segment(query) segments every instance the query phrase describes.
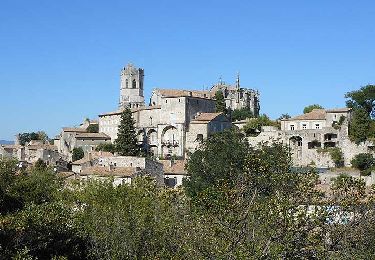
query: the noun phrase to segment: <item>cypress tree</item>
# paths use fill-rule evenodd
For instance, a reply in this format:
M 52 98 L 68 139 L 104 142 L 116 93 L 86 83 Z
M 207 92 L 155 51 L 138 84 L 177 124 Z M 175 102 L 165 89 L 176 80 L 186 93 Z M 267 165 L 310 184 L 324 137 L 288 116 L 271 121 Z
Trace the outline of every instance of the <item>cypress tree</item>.
M 133 120 L 131 110 L 128 108 L 126 108 L 121 115 L 121 119 L 120 124 L 118 130 L 118 135 L 116 140 L 115 141 L 115 148 L 119 155 L 126 156 L 138 156 L 139 154 L 139 148 L 137 144 L 137 140 L 136 136 L 135 127 L 134 128 L 135 121 Z
M 227 111 L 224 98 L 223 92 L 220 90 L 219 90 L 215 93 L 216 105 L 215 103 L 216 107 L 216 112 L 223 112 L 225 115 L 227 112 Z

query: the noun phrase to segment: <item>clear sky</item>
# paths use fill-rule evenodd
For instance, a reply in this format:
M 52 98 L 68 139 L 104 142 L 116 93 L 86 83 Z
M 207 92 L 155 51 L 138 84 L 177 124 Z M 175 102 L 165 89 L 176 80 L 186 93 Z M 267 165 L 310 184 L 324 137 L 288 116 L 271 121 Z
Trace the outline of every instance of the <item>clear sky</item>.
M 0 139 L 12 140 L 15 133 L 44 130 L 52 137 L 60 131 L 61 127 L 78 125 L 85 117 L 96 118 L 99 113 L 116 110 L 119 96 L 119 73 L 121 68 L 129 62 L 145 69 L 145 93 L 147 101 L 153 87 L 170 88 L 200 89 L 209 87 L 221 77 L 228 83 L 234 83 L 237 71 L 241 72 L 241 86 L 258 89 L 261 94 L 261 112 L 275 119 L 283 113 L 300 114 L 305 105 L 316 103 L 328 108 L 343 107 L 345 103 L 344 94 L 374 81 L 375 63 L 375 1 L 316 0 L 312 1 L 280 1 L 220 0 L 182 1 L 174 0 L 126 1 L 66 0 L 62 1 L 40 0 L 0 0 Z

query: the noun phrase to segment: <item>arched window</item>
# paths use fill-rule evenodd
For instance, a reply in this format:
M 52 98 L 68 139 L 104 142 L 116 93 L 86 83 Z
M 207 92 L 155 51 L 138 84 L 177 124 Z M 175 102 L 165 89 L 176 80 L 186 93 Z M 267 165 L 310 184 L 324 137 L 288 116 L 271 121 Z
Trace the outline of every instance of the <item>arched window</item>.
M 128 79 L 126 79 L 125 86 L 126 84 L 126 88 L 128 88 Z
M 136 81 L 135 78 L 132 82 L 132 88 L 136 88 Z

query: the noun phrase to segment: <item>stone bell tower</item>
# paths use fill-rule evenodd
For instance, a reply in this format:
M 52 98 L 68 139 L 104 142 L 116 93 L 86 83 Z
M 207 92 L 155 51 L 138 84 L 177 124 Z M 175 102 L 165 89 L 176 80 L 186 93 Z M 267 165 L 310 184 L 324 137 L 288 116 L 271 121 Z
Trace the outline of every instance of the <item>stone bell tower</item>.
M 127 107 L 132 108 L 136 108 L 141 107 L 145 105 L 144 100 L 143 89 L 144 71 L 143 69 L 134 67 L 130 62 L 128 65 L 121 70 L 121 77 L 120 96 L 120 100 L 119 105 L 120 109 Z

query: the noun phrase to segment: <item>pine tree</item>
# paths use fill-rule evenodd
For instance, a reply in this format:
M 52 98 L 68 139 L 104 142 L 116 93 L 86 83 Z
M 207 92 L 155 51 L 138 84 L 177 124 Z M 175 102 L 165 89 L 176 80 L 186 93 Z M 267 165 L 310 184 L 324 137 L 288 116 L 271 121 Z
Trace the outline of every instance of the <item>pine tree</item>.
M 139 154 L 139 148 L 137 144 L 137 140 L 136 136 L 135 127 L 134 128 L 135 121 L 133 120 L 131 110 L 128 108 L 126 108 L 121 115 L 121 119 L 120 124 L 118 130 L 118 136 L 116 140 L 115 141 L 115 148 L 119 155 L 126 156 L 138 156 Z

